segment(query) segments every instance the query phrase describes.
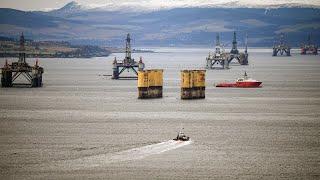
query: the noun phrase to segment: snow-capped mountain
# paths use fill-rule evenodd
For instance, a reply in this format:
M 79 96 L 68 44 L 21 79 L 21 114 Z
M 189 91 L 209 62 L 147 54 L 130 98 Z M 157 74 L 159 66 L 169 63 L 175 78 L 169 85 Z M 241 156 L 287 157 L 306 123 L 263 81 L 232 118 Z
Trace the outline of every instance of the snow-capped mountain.
M 116 1 L 108 1 L 114 6 L 102 6 L 72 2 L 59 9 L 47 12 L 28 12 L 11 9 L 0 8 L 0 36 L 7 36 L 14 37 L 13 34 L 20 34 L 23 30 L 26 35 L 33 39 L 50 40 L 64 40 L 79 43 L 106 44 L 110 46 L 118 45 L 123 43 L 123 37 L 127 33 L 131 33 L 135 40 L 135 43 L 145 45 L 167 45 L 171 44 L 180 45 L 205 45 L 212 44 L 216 33 L 221 33 L 222 39 L 226 43 L 230 43 L 233 31 L 237 31 L 239 38 L 239 46 L 243 41 L 244 34 L 248 34 L 249 38 L 249 44 L 255 46 L 271 46 L 277 33 L 285 32 L 293 46 L 297 46 L 304 41 L 309 33 L 313 34 L 314 39 L 320 43 L 320 8 L 291 7 L 265 8 L 241 7 L 240 5 L 245 2 L 244 0 L 234 1 L 221 5 L 222 1 L 218 1 L 221 6 L 208 7 L 208 1 L 204 0 L 196 4 L 185 4 L 185 1 L 174 1 L 161 7 L 162 0 L 156 10 L 149 10 L 156 5 L 148 5 L 152 0 L 138 1 L 142 3 L 134 6 L 129 3 L 125 4 L 123 0 L 118 0 L 120 4 L 112 3 Z M 150 7 L 148 8 L 138 8 L 136 7 Z M 288 2 L 285 6 L 289 6 Z
M 78 3 L 74 1 L 71 2 L 67 4 L 59 10 L 68 11 L 75 11 L 80 10 L 86 8 L 85 6 L 81 5 Z
M 83 5 L 82 5 L 75 1 L 71 1 L 61 8 L 52 10 L 47 12 L 51 13 L 49 14 L 60 16 L 66 15 L 79 12 L 88 10 L 92 9 L 90 7 Z
M 161 10 L 167 10 L 177 8 L 235 8 L 268 8 L 266 9 L 274 8 L 295 7 L 316 8 L 320 7 L 320 0 L 311 0 L 307 1 L 303 0 L 258 0 L 254 1 L 250 0 L 214 0 L 216 1 L 208 0 L 139 0 L 121 0 L 99 1 L 93 1 L 77 0 L 69 3 L 65 6 L 58 10 L 69 11 L 81 10 L 102 11 L 119 11 L 142 12 L 147 12 Z

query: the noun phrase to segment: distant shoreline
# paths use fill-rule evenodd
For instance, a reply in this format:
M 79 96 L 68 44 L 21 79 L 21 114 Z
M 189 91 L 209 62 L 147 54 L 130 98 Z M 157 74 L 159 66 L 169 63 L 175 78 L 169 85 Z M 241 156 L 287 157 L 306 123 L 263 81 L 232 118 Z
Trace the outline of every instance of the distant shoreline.
M 109 47 L 98 46 L 88 45 L 73 45 L 68 42 L 60 41 L 37 41 L 27 40 L 25 44 L 25 50 L 23 51 L 26 55 L 27 58 L 82 58 L 103 57 L 107 57 L 113 53 L 125 53 L 125 48 Z M 7 38 L 2 38 L 0 41 L 0 57 L 18 57 L 21 52 L 19 46 L 19 41 Z M 131 53 L 155 53 L 151 50 L 137 49 L 133 49 Z

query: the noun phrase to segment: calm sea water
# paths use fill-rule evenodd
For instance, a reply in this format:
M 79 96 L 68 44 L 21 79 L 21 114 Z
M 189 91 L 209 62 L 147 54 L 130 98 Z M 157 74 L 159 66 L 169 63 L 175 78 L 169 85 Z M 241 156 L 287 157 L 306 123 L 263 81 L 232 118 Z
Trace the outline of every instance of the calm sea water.
M 203 69 L 209 49 L 185 48 L 154 48 L 158 53 L 132 54 L 137 61 L 142 56 L 147 68 L 164 69 L 164 95 L 163 99 L 137 100 L 137 81 L 127 80 L 111 80 L 109 76 L 112 72 L 112 61 L 115 56 L 119 59 L 123 59 L 124 54 L 114 54 L 105 58 L 79 59 L 40 59 L 40 64 L 45 70 L 43 76 L 44 88 L 0 88 L 0 170 L 2 178 L 31 179 L 99 178 L 104 179 L 151 179 L 158 178 L 173 179 L 228 178 L 259 179 L 281 178 L 315 179 L 320 177 L 320 143 L 319 139 L 320 125 L 320 56 L 302 56 L 294 52 L 291 57 L 271 57 L 271 49 L 249 49 L 249 66 L 241 66 L 233 63 L 230 70 L 208 70 L 206 74 L 206 99 L 186 101 L 180 100 L 180 69 Z M 214 84 L 223 81 L 232 81 L 242 75 L 246 71 L 252 78 L 263 81 L 263 87 L 255 89 L 215 89 Z M 182 126 L 187 135 L 191 137 L 192 143 L 184 145 L 173 145 L 170 140 Z M 0 59 L 0 65 L 3 66 L 5 59 Z M 35 59 L 27 59 L 32 65 Z

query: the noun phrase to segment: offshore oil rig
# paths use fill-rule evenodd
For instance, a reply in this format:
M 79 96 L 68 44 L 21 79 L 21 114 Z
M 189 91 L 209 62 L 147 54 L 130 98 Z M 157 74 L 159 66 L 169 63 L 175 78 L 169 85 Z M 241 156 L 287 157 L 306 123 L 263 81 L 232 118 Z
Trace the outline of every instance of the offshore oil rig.
M 224 48 L 221 46 L 220 42 L 220 38 L 219 34 L 216 35 L 216 39 L 215 52 L 211 55 L 210 51 L 208 56 L 206 59 L 206 68 L 209 69 L 214 69 L 218 68 L 223 69 L 228 69 L 229 67 L 229 56 L 226 52 L 225 54 Z M 220 67 L 215 66 L 217 65 L 220 65 Z
M 311 54 L 313 55 L 317 55 L 318 53 L 318 46 L 316 44 L 312 44 L 311 40 L 311 36 L 309 33 L 308 38 L 307 44 L 303 44 L 301 47 L 301 55 Z
M 143 70 L 145 66 L 143 62 L 141 56 L 139 62 L 136 62 L 131 56 L 131 41 L 130 34 L 127 34 L 126 42 L 125 57 L 122 61 L 117 61 L 116 57 L 113 62 L 113 72 L 112 79 L 137 79 L 138 77 L 138 71 Z M 129 72 L 131 69 L 135 75 L 133 76 L 119 76 L 126 70 Z
M 237 62 L 241 65 L 248 65 L 248 59 L 247 42 L 247 38 L 246 36 L 245 46 L 245 50 L 242 54 L 237 48 L 236 32 L 234 32 L 233 35 L 232 48 L 230 52 L 231 53 L 226 53 L 220 43 L 220 37 L 218 33 L 216 37 L 216 42 L 215 51 L 211 56 L 211 52 L 206 59 L 206 68 L 209 69 L 229 69 L 229 65 L 233 60 L 237 60 Z M 219 67 L 215 66 L 217 65 L 221 66 Z
M 273 56 L 278 56 L 279 54 L 282 55 L 291 56 L 290 51 L 291 48 L 290 47 L 285 41 L 284 34 L 282 33 L 280 34 L 280 38 L 277 44 L 275 41 L 273 48 Z
M 233 33 L 232 49 L 231 49 L 228 61 L 229 65 L 234 59 L 237 60 L 240 65 L 248 65 L 248 60 L 247 43 L 247 38 L 246 36 L 245 45 L 245 49 L 244 53 L 240 53 L 238 49 L 237 48 L 237 43 L 236 32 Z
M 38 59 L 36 62 L 34 66 L 30 66 L 26 61 L 25 39 L 23 33 L 22 33 L 20 37 L 20 45 L 18 53 L 19 53 L 19 58 L 18 62 L 12 62 L 12 64 L 8 64 L 8 63 L 7 59 L 3 68 L 1 68 L 2 75 L 1 76 L 1 86 L 4 87 L 22 86 L 35 87 L 42 87 L 42 75 L 44 71 L 43 68 L 38 65 Z M 21 75 L 27 80 L 27 83 L 16 82 L 18 77 L 22 76 Z M 14 54 L 18 52 L 12 52 Z M 7 52 L 5 53 L 9 53 L 11 52 Z

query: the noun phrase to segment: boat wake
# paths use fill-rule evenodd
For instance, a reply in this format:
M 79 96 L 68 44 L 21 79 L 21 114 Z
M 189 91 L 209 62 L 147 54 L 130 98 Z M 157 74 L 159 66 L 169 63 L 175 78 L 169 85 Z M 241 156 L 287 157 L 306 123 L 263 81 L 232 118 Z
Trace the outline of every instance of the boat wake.
M 43 168 L 57 169 L 55 168 L 66 168 L 75 170 L 78 169 L 97 167 L 103 166 L 112 163 L 141 159 L 149 156 L 162 153 L 168 151 L 172 150 L 188 145 L 192 143 L 192 141 L 178 141 L 171 140 L 159 143 L 145 146 L 131 149 L 119 152 L 114 153 L 102 154 L 76 159 L 71 160 L 57 161 L 49 165 L 47 165 Z

